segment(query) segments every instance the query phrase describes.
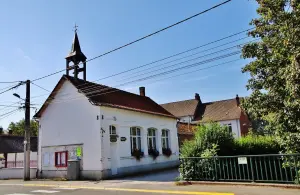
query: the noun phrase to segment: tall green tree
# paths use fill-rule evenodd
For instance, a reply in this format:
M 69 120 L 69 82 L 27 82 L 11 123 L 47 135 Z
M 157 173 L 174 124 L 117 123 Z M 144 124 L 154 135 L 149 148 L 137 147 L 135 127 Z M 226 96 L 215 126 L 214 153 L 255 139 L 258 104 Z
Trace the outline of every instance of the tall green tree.
M 252 113 L 258 118 L 262 118 L 268 121 L 267 128 L 275 132 L 279 139 L 280 144 L 284 147 L 285 151 L 291 153 L 300 152 L 300 0 L 256 0 L 259 5 L 257 12 L 259 17 L 252 20 L 250 24 L 255 26 L 255 29 L 248 34 L 255 38 L 260 37 L 261 41 L 254 43 L 248 44 L 243 47 L 243 57 L 254 59 L 243 68 L 243 72 L 250 73 L 251 77 L 248 82 L 247 88 L 251 90 L 252 94 L 244 101 L 243 105 L 246 110 Z
M 23 119 L 18 122 L 11 122 L 8 127 L 8 130 L 11 130 L 13 135 L 19 135 L 23 136 L 25 131 L 25 120 Z M 30 122 L 30 130 L 31 136 L 37 136 L 38 134 L 38 123 L 36 121 L 32 120 Z

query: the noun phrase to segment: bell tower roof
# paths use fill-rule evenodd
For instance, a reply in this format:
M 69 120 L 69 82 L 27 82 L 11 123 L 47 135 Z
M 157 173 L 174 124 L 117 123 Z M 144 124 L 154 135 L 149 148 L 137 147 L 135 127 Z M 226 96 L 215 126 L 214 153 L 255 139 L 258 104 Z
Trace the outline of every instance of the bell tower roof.
M 69 72 L 72 70 L 74 70 L 73 75 L 74 73 L 74 78 L 77 79 L 80 72 L 84 73 L 83 74 L 83 80 L 86 81 L 86 57 L 81 50 L 81 49 L 78 36 L 77 33 L 77 27 L 76 23 L 74 29 L 75 33 L 72 45 L 71 50 L 67 57 L 65 58 L 66 60 L 66 75 L 69 76 Z M 73 62 L 71 65 L 69 64 L 72 62 Z
M 77 32 L 77 29 L 75 29 L 75 33 L 71 49 L 70 53 L 67 55 L 66 59 L 70 59 L 72 61 L 83 62 L 87 59 L 86 57 L 81 50 L 80 44 Z

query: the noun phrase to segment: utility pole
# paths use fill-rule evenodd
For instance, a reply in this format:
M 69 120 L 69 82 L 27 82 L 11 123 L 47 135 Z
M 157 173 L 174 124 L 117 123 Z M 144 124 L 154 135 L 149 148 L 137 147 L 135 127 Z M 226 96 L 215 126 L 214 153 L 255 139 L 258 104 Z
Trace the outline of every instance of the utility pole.
M 24 143 L 24 181 L 26 181 L 30 180 L 30 80 L 27 80 L 26 83 L 26 89 L 25 108 L 25 126 Z

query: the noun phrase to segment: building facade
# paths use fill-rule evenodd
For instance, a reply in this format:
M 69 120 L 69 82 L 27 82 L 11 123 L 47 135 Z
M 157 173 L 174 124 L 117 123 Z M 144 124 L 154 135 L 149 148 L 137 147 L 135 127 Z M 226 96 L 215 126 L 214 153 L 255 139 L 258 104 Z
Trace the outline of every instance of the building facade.
M 85 72 L 85 68 L 76 68 L 74 77 L 68 76 L 69 72 L 62 77 L 44 104 L 35 116 L 40 123 L 38 149 L 41 153 L 38 157 L 38 167 L 39 177 L 43 178 L 60 177 L 66 177 L 68 160 L 80 160 L 80 176 L 84 179 L 102 179 L 127 175 L 141 172 L 174 167 L 179 164 L 179 150 L 176 124 L 177 122 L 174 116 L 145 95 L 145 88 L 141 87 L 139 95 L 113 88 L 86 81 L 86 73 L 83 79 L 78 79 L 78 73 L 81 71 Z M 71 53 L 67 56 L 67 66 L 69 66 L 70 59 L 75 64 L 83 60 L 78 40 L 76 31 Z M 81 57 L 77 61 L 76 59 L 79 52 Z

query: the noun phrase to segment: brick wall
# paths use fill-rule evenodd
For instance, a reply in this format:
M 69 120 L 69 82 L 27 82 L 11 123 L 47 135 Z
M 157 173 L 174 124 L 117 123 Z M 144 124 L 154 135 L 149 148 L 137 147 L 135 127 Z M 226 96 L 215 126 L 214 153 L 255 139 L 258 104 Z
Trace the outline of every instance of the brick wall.
M 241 135 L 244 136 L 249 132 L 249 128 L 251 125 L 251 123 L 247 115 L 242 111 L 241 114 L 240 119 L 240 123 Z
M 177 125 L 178 132 L 179 146 L 181 146 L 184 141 L 187 140 L 192 140 L 194 138 L 194 134 L 196 126 L 197 125 L 185 123 L 179 122 Z

